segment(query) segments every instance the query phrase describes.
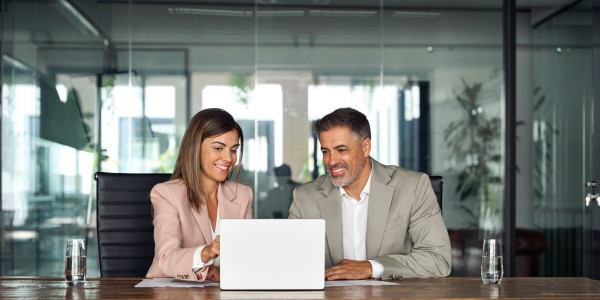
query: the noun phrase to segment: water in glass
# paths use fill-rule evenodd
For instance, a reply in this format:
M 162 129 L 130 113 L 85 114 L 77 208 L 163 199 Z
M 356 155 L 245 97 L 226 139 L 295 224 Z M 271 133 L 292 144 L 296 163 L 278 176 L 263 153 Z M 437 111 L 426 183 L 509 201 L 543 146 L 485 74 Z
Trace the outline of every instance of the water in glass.
M 482 279 L 484 284 L 500 284 L 502 280 L 503 274 L 503 263 L 501 241 L 498 239 L 485 239 L 483 245 L 482 253 L 481 274 Z
M 500 284 L 502 280 L 503 274 L 503 260 L 502 256 L 497 256 L 493 257 L 487 256 L 482 256 L 482 262 L 481 273 L 482 279 L 484 284 Z
M 68 285 L 84 285 L 86 278 L 87 269 L 86 266 L 86 241 L 83 239 L 68 239 L 66 242 L 65 269 L 64 273 L 66 281 Z
M 86 279 L 86 256 L 67 256 L 65 260 L 66 265 L 65 268 L 65 278 L 67 282 L 71 285 L 80 285 L 84 283 Z

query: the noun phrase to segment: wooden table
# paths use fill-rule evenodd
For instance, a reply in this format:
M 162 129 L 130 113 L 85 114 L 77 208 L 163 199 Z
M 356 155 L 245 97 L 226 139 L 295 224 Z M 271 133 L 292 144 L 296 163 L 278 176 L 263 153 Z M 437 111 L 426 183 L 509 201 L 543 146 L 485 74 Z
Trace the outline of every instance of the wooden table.
M 54 278 L 0 278 L 0 299 L 17 299 L 21 300 L 34 299 L 194 299 L 321 299 L 327 298 L 346 299 L 416 298 L 423 299 L 443 299 L 447 298 L 470 299 L 492 298 L 515 299 L 600 299 L 600 282 L 586 278 L 505 278 L 501 285 L 483 285 L 480 278 L 455 278 L 423 279 L 409 279 L 399 280 L 397 286 L 370 286 L 328 287 L 321 291 L 222 291 L 217 287 L 193 288 L 135 288 L 142 278 L 92 278 L 87 281 L 85 287 L 67 287 L 62 279 Z

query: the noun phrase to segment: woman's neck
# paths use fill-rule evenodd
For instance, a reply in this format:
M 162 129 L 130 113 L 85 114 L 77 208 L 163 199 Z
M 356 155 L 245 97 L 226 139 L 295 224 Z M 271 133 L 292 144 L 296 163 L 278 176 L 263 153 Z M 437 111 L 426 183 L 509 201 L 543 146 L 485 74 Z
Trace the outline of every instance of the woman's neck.
M 203 178 L 201 178 L 201 185 L 207 201 L 212 200 L 214 200 L 213 201 L 217 199 L 218 187 L 219 183 L 215 181 L 209 180 L 203 180 Z

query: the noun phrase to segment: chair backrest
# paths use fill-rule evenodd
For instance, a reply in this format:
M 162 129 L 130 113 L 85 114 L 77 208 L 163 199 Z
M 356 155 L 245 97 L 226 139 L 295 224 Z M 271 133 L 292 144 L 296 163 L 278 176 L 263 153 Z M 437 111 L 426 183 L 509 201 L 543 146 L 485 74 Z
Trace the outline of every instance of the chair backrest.
M 95 177 L 97 184 L 97 227 L 101 277 L 145 277 L 154 257 L 154 243 L 151 207 L 150 192 L 154 185 L 169 180 L 171 174 L 133 174 L 96 172 Z
M 442 176 L 438 176 L 430 175 L 429 177 L 435 194 L 440 208 L 441 211 L 442 209 L 442 199 L 443 185 L 444 179 Z

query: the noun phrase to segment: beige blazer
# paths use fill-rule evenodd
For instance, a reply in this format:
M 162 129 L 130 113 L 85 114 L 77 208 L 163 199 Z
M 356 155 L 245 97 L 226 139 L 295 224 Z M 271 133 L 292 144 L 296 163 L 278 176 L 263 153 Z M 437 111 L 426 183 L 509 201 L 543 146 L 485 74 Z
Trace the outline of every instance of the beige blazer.
M 152 190 L 150 195 L 153 207 L 154 215 L 153 221 L 154 227 L 155 255 L 151 266 L 146 276 L 150 278 L 161 277 L 173 277 L 184 280 L 201 281 L 205 280 L 208 270 L 207 266 L 196 273 L 192 271 L 194 251 L 200 246 L 210 244 L 212 240 L 210 222 L 205 204 L 201 206 L 201 212 L 193 211 L 188 202 L 186 187 L 182 180 L 172 180 L 164 183 L 157 184 Z M 251 187 L 231 181 L 227 181 L 218 185 L 219 214 L 221 219 L 252 219 L 252 208 L 253 196 Z
M 382 264 L 384 268 L 381 279 L 390 279 L 414 277 L 437 277 L 448 276 L 451 270 L 451 252 L 449 236 L 428 176 L 424 174 L 393 166 L 383 165 L 371 158 L 372 172 L 368 209 L 366 245 L 367 259 L 372 259 Z M 294 200 L 289 211 L 289 218 L 303 218 L 308 219 L 321 218 L 326 220 L 326 267 L 338 264 L 343 258 L 342 209 L 339 188 L 333 185 L 330 176 L 326 174 L 295 189 L 293 196 Z

